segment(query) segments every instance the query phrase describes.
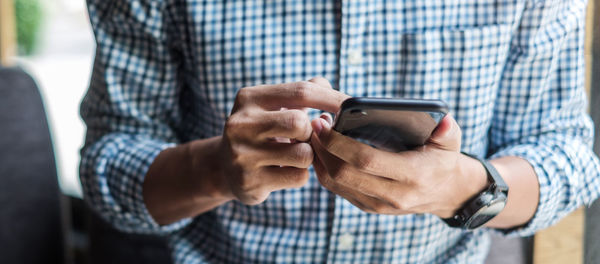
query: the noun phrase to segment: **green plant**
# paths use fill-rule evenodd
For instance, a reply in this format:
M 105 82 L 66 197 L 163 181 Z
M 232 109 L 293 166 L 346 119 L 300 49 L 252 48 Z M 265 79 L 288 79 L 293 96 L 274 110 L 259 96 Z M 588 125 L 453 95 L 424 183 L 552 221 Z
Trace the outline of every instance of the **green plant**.
M 25 55 L 30 55 L 36 50 L 39 32 L 43 17 L 42 7 L 39 0 L 15 0 L 14 4 L 15 6 L 15 10 L 17 33 L 17 39 L 19 50 L 19 52 Z

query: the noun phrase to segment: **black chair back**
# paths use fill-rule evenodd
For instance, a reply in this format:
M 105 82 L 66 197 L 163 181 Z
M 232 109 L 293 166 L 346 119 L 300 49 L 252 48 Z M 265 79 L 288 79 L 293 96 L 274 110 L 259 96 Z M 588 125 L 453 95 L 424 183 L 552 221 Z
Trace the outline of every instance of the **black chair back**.
M 0 68 L 0 263 L 8 264 L 17 263 L 63 263 L 63 245 L 61 231 L 59 192 L 54 154 L 45 111 L 37 85 L 32 78 L 20 69 L 12 68 Z

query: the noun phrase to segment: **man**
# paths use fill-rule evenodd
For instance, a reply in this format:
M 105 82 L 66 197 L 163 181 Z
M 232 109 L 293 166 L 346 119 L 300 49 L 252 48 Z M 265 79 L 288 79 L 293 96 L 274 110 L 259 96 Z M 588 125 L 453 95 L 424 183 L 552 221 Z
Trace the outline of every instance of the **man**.
M 490 242 L 486 234 L 495 230 L 510 235 L 529 235 L 552 224 L 582 204 L 594 201 L 600 189 L 598 160 L 591 151 L 591 123 L 585 112 L 586 99 L 583 89 L 583 38 L 585 1 L 199 1 L 92 0 L 87 2 L 98 46 L 90 90 L 82 103 L 82 115 L 89 129 L 82 154 L 81 175 L 87 201 L 105 218 L 124 231 L 167 234 L 176 263 L 231 263 L 264 262 L 333 263 L 478 263 L 484 260 Z M 331 117 L 319 111 L 336 112 L 342 101 L 350 96 L 395 97 L 440 99 L 449 104 L 451 115 L 444 118 L 426 145 L 413 151 L 390 153 L 369 147 L 331 130 Z M 509 188 L 506 207 L 482 228 L 470 231 L 458 215 L 472 200 L 496 185 L 491 175 L 503 178 Z

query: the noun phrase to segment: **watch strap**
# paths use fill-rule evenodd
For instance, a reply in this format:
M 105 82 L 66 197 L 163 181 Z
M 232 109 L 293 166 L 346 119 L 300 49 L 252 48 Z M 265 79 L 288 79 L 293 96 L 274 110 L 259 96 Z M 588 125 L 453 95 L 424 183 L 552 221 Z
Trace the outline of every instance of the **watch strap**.
M 495 187 L 496 191 L 506 192 L 504 193 L 507 194 L 508 192 L 508 186 L 503 179 L 500 174 L 496 169 L 491 163 L 484 159 L 479 158 L 473 155 L 463 152 L 461 152 L 461 153 L 479 161 L 482 164 L 486 171 L 488 179 L 488 182 Z

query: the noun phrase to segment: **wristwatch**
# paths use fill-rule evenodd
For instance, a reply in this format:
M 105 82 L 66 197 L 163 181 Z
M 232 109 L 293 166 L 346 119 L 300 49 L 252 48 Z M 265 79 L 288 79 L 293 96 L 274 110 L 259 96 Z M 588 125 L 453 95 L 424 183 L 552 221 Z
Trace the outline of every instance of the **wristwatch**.
M 449 226 L 453 227 L 462 228 L 466 230 L 472 230 L 482 226 L 502 211 L 506 204 L 509 188 L 495 168 L 489 163 L 489 162 L 466 153 L 462 153 L 481 162 L 487 172 L 489 186 L 483 191 L 466 202 L 456 213 L 453 217 L 443 219 Z

